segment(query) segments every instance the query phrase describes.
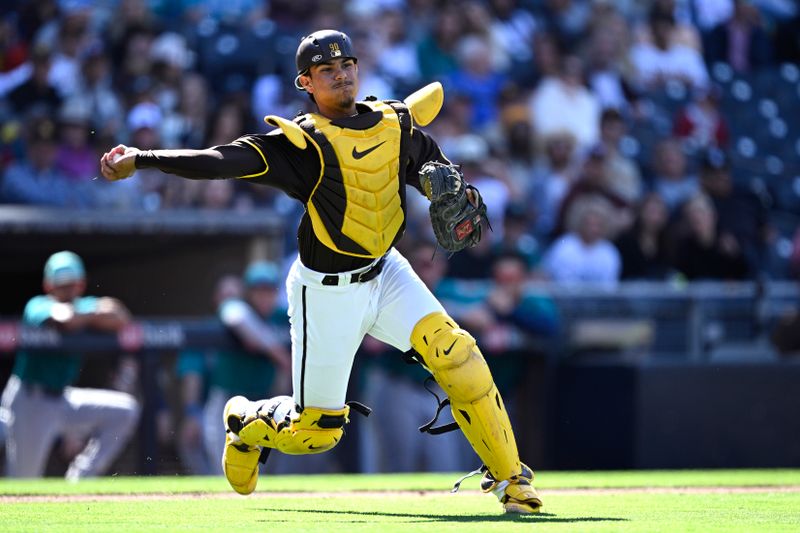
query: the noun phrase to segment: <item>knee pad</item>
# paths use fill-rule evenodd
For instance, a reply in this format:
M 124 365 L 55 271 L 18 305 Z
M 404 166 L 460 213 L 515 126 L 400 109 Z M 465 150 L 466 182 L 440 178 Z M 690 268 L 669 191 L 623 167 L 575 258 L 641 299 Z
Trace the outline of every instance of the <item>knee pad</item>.
M 415 327 L 412 333 L 412 346 L 422 356 L 424 364 L 452 401 L 471 402 L 486 395 L 493 386 L 493 380 L 487 364 L 478 348 L 475 340 L 467 331 L 460 329 L 453 319 L 442 313 L 433 313 L 423 318 Z
M 411 335 L 412 347 L 422 356 L 422 362 L 449 397 L 454 418 L 475 451 L 496 479 L 507 480 L 519 474 L 522 469 L 512 428 L 501 397 L 493 381 L 490 370 L 473 337 L 451 318 L 440 311 L 426 316 L 417 323 Z

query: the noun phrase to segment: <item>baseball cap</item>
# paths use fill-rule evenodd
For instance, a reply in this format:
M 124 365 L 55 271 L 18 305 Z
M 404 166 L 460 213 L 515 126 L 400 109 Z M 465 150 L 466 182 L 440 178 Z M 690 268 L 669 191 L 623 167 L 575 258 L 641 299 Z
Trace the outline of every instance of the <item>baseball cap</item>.
M 80 257 L 76 254 L 70 251 L 61 251 L 50 256 L 47 261 L 44 268 L 44 280 L 49 283 L 56 286 L 76 282 L 85 279 L 85 271 L 83 263 Z
M 257 286 L 277 286 L 279 281 L 280 276 L 278 267 L 273 263 L 265 261 L 256 261 L 248 266 L 244 276 L 245 285 L 249 288 Z

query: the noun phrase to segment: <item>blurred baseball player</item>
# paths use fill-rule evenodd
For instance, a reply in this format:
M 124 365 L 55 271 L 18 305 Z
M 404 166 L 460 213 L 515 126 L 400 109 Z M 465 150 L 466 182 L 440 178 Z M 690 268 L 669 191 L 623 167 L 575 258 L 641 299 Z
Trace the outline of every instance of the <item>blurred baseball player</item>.
M 230 398 L 225 409 L 227 441 L 222 461 L 226 476 L 235 491 L 248 495 L 256 488 L 260 450 L 276 449 L 289 454 L 321 453 L 334 447 L 342 437 L 352 404 L 346 404 L 345 395 L 355 352 L 366 333 L 404 352 L 414 349 L 418 360 L 448 394 L 453 415 L 484 465 L 482 489 L 496 494 L 508 513 L 534 513 L 542 503 L 531 483 L 534 473 L 520 462 L 511 424 L 487 365 L 472 336 L 457 325 L 409 266 L 408 261 L 392 247 L 404 233 L 407 183 L 430 198 L 432 226 L 441 245 L 452 252 L 479 242 L 485 207 L 477 191 L 464 182 L 458 169 L 450 164 L 432 138 L 415 126 L 427 126 L 437 115 L 444 99 L 441 84 L 430 84 L 401 101 L 354 100 L 360 86 L 357 60 L 349 37 L 340 31 L 320 30 L 302 39 L 296 53 L 296 87 L 309 95 L 318 110 L 289 120 L 271 114 L 263 119 L 277 129 L 266 135 L 246 135 L 229 144 L 202 150 L 143 150 L 119 145 L 101 157 L 101 171 L 108 180 L 127 178 L 137 169 L 154 168 L 192 179 L 239 178 L 276 187 L 303 203 L 306 209 L 298 230 L 299 258 L 293 265 L 286 281 L 291 322 L 293 395 L 252 402 L 243 397 Z
M 78 388 L 70 386 L 78 378 L 82 357 L 78 353 L 39 353 L 20 351 L 17 355 L 13 370 L 2 396 L 2 405 L 8 417 L 6 460 L 9 477 L 38 477 L 43 475 L 50 450 L 57 437 L 65 432 L 81 431 L 91 435 L 90 440 L 69 466 L 65 477 L 72 480 L 103 473 L 126 444 L 138 421 L 139 405 L 130 394 L 111 390 Z M 45 294 L 32 298 L 24 308 L 23 323 L 34 326 L 51 326 L 64 331 L 74 331 L 86 328 L 108 331 L 117 331 L 130 320 L 130 314 L 123 304 L 114 298 L 83 296 L 86 286 L 85 270 L 80 257 L 68 250 L 52 254 L 45 264 L 43 285 Z

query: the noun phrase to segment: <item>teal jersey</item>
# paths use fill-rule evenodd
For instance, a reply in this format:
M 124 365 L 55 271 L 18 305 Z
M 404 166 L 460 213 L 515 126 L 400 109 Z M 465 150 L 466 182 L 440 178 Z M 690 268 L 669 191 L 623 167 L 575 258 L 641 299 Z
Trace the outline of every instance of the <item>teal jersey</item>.
M 74 384 L 78 376 L 82 360 L 82 355 L 75 353 L 34 353 L 22 350 L 18 352 L 12 372 L 24 382 L 38 384 L 51 391 L 61 391 L 64 387 Z M 59 302 L 47 295 L 41 295 L 33 298 L 27 303 L 23 315 L 22 321 L 24 325 L 41 327 L 50 319 L 53 306 Z M 82 297 L 73 301 L 76 312 L 80 314 L 92 312 L 97 308 L 97 297 Z
M 250 352 L 243 348 L 219 351 L 216 355 L 209 379 L 209 384 L 223 389 L 232 394 L 244 395 L 249 398 L 264 398 L 270 393 L 275 377 L 274 363 L 264 354 Z M 275 343 L 289 346 L 289 327 L 288 316 L 285 309 L 276 309 L 270 316 L 258 318 L 267 325 Z M 230 323 L 232 315 L 250 314 L 257 317 L 256 312 L 245 302 L 236 298 L 222 302 L 217 313 L 224 325 Z

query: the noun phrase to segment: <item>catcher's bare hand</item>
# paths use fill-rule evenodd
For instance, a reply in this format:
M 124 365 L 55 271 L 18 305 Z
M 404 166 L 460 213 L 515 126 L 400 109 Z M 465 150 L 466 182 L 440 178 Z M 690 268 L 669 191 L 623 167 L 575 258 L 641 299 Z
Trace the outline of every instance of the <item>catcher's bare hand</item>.
M 136 170 L 135 163 L 135 159 L 140 150 L 136 148 L 123 145 L 119 145 L 114 148 L 102 156 L 100 162 L 100 169 L 104 178 L 109 181 L 116 181 L 130 177 Z

